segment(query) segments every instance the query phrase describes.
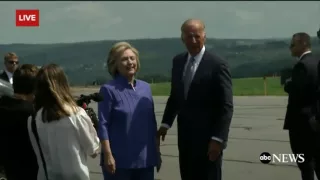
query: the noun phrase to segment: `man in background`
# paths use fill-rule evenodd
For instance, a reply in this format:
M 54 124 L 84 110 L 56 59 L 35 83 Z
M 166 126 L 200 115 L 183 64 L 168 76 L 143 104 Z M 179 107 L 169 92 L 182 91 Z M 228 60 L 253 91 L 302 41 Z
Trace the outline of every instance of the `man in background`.
M 36 66 L 28 64 L 18 67 L 13 76 L 14 97 L 4 96 L 0 99 L 0 113 L 1 117 L 0 126 L 0 140 L 1 144 L 0 153 L 0 157 L 8 180 L 37 179 L 38 166 L 36 157 L 30 142 L 28 133 L 27 124 L 28 117 L 34 113 L 34 109 L 33 105 L 36 77 L 38 70 Z
M 7 53 L 4 58 L 4 64 L 5 68 L 1 74 L 0 75 L 0 79 L 2 79 L 13 84 L 13 77 L 12 79 L 13 74 L 17 67 L 19 63 L 18 57 L 15 53 L 11 52 L 9 53 Z
M 208 51 L 204 45 L 206 40 L 205 25 L 201 20 L 189 19 L 182 24 L 181 31 L 181 38 L 186 47 L 187 51 L 174 57 L 171 78 L 171 91 L 165 109 L 161 126 L 157 134 L 164 140 L 168 130 L 172 125 L 177 115 L 178 131 L 178 138 L 179 158 L 180 172 L 182 180 L 222 180 L 222 155 L 227 143 L 230 125 L 233 113 L 233 105 L 232 82 L 227 62 L 215 54 Z
M 316 109 L 317 109 L 318 77 L 318 72 L 317 68 L 319 61 L 312 53 L 311 48 L 311 38 L 307 33 L 301 32 L 293 35 L 291 42 L 290 49 L 292 56 L 297 58 L 298 60 L 293 68 L 291 77 L 292 78 L 285 83 L 284 90 L 289 94 L 286 116 L 285 115 L 284 129 L 289 131 L 289 137 L 291 149 L 294 154 L 304 154 L 306 160 L 302 163 L 297 163 L 298 166 L 301 172 L 302 180 L 314 180 L 314 171 L 319 179 L 320 179 L 320 147 L 319 134 L 313 128 L 312 122 L 314 121 L 317 113 Z

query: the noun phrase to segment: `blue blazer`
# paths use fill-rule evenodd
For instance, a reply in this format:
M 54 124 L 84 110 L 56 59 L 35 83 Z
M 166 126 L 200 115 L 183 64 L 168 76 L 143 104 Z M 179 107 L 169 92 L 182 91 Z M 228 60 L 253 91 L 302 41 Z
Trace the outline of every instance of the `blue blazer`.
M 101 141 L 105 140 L 109 140 L 112 153 L 116 163 L 117 168 L 145 168 L 157 165 L 158 157 L 158 151 L 156 145 L 157 122 L 155 117 L 154 106 L 150 85 L 142 80 L 135 80 L 135 86 L 133 87 L 128 83 L 127 79 L 120 75 L 101 87 L 100 92 L 104 97 L 104 100 L 98 104 L 98 114 L 99 118 L 98 135 Z M 102 166 L 104 163 L 103 152 L 101 158 L 100 162 Z

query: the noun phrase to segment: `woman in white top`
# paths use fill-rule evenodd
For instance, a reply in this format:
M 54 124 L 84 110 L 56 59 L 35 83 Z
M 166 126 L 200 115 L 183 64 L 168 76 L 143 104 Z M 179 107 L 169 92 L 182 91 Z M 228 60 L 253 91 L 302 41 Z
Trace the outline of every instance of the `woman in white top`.
M 37 158 L 39 167 L 38 176 L 38 180 L 90 180 L 89 171 L 87 164 L 87 156 L 95 157 L 97 155 L 100 143 L 96 132 L 90 119 L 84 110 L 76 105 L 72 96 L 70 90 L 66 76 L 61 68 L 58 65 L 50 64 L 41 68 L 37 76 L 37 83 L 35 95 L 35 103 L 36 113 L 34 126 L 38 133 L 39 141 L 46 167 L 47 176 L 46 175 L 39 149 L 34 131 L 32 131 L 32 118 L 30 117 L 28 121 L 28 127 L 30 139 Z

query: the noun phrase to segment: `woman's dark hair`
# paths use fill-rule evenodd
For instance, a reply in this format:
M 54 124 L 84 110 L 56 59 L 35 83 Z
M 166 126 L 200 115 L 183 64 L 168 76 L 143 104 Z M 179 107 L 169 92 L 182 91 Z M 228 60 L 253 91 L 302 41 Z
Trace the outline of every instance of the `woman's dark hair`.
M 16 69 L 13 75 L 13 87 L 14 93 L 21 94 L 25 94 L 25 95 L 34 93 L 36 81 L 36 77 L 39 70 L 37 67 L 37 66 L 30 64 L 23 64 Z

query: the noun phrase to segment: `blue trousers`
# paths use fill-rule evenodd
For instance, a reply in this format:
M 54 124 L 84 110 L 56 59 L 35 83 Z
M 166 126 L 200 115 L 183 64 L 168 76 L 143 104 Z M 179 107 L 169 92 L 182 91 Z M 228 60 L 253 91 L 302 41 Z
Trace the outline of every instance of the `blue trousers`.
M 102 167 L 103 177 L 104 175 L 104 180 L 154 180 L 154 167 L 145 168 L 137 169 L 116 169 L 115 174 L 110 174 L 110 173 L 106 171 L 104 167 Z

